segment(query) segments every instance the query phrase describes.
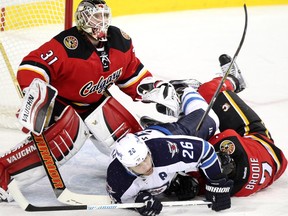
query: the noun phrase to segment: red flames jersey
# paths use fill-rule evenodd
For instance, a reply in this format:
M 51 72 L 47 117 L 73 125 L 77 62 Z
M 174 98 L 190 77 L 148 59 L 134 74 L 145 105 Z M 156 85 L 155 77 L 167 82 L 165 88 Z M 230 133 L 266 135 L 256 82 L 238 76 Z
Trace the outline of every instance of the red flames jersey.
M 259 134 L 251 134 L 245 137 L 242 137 L 233 130 L 229 129 L 212 137 L 209 141 L 214 147 L 216 151 L 225 151 L 233 158 L 236 163 L 236 172 L 234 177 L 232 177 L 234 184 L 231 195 L 241 197 L 248 196 L 270 185 L 282 175 L 287 166 L 287 160 L 281 150 L 275 146 L 271 140 L 266 137 Z M 204 187 L 205 183 L 204 178 L 196 173 L 192 173 L 190 174 L 198 179 L 201 186 L 201 193 L 204 193 Z
M 134 99 L 138 97 L 136 87 L 142 79 L 152 75 L 144 66 L 136 56 L 134 50 L 131 38 L 117 27 L 110 26 L 108 30 L 108 40 L 102 49 L 96 49 L 90 41 L 75 27 L 69 29 L 62 32 L 35 50 L 29 53 L 22 61 L 18 69 L 17 78 L 22 89 L 28 87 L 34 78 L 39 78 L 47 82 L 53 86 L 58 90 L 58 95 L 57 100 L 63 101 L 67 104 L 73 104 L 77 111 L 96 103 L 100 100 L 105 89 L 114 83 L 124 92 L 129 95 Z
M 244 137 L 242 137 L 233 130 L 227 130 L 213 137 L 210 141 L 214 146 L 216 151 L 218 150 L 227 152 L 233 158 L 236 163 L 236 175 L 234 178 L 234 187 L 232 191 L 234 196 L 248 196 L 270 185 L 283 174 L 287 165 L 287 161 L 282 151 L 274 145 L 273 141 L 262 135 L 255 133 L 250 134 Z

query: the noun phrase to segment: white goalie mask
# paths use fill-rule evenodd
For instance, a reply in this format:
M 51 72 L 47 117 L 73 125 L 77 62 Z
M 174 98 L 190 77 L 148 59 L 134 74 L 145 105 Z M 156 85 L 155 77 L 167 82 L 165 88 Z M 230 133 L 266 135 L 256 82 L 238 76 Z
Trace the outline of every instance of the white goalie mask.
M 77 8 L 75 15 L 76 24 L 78 29 L 82 29 L 82 30 L 90 35 L 95 39 L 101 41 L 107 41 L 107 32 L 111 22 L 111 11 L 109 7 L 107 5 L 105 1 L 101 0 L 84 0 L 82 1 L 81 1 Z
M 145 142 L 135 135 L 130 133 L 126 134 L 123 138 L 116 142 L 115 146 L 116 154 L 117 159 L 126 167 L 128 168 L 137 166 L 145 160 L 149 152 L 150 152 Z

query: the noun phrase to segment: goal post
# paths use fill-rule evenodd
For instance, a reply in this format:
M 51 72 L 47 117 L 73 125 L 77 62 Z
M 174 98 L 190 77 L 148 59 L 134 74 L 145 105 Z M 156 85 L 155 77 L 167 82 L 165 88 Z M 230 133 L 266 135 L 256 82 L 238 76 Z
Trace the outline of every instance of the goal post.
M 72 26 L 73 8 L 73 0 L 1 0 L 0 5 L 1 9 L 0 30 L 0 128 L 4 128 L 17 129 L 21 128 L 16 118 L 16 113 L 19 108 L 21 103 L 17 81 L 15 77 L 18 67 L 24 57 L 31 51 L 50 39 L 61 31 Z

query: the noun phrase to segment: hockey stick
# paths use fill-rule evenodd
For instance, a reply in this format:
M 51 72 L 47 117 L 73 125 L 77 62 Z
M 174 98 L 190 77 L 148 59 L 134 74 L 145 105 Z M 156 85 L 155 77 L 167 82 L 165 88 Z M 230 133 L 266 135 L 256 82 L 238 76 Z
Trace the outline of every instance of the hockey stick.
M 9 185 L 9 190 L 15 200 L 20 206 L 20 207 L 26 211 L 32 212 L 41 211 L 60 211 L 81 210 L 93 210 L 114 209 L 140 208 L 142 207 L 146 204 L 142 203 L 135 203 L 113 204 L 100 204 L 92 205 L 94 204 L 88 205 L 80 205 L 52 206 L 37 206 L 33 205 L 27 200 L 19 189 L 17 181 L 14 178 L 11 183 Z M 178 206 L 184 206 L 203 205 L 207 205 L 211 204 L 211 202 L 203 200 L 193 200 L 189 201 L 178 201 L 162 202 L 163 207 Z
M 215 102 L 225 81 L 229 74 L 233 64 L 238 56 L 239 53 L 242 47 L 246 34 L 247 27 L 248 21 L 248 17 L 246 4 L 244 4 L 245 18 L 245 22 L 244 29 L 241 40 L 237 49 L 232 59 L 231 63 L 229 67 L 225 73 L 222 79 L 209 104 L 205 112 L 199 122 L 196 128 L 196 135 L 198 131 L 199 133 L 200 128 L 202 125 L 205 119 Z
M 6 65 L 8 70 L 13 83 L 20 98 L 24 97 L 23 96 L 22 91 L 16 79 L 15 75 L 13 71 L 13 69 L 6 52 L 2 43 L 0 41 L 0 51 L 4 59 L 4 61 Z
M 39 155 L 48 177 L 54 193 L 58 200 L 59 201 L 66 204 L 78 204 L 76 205 L 92 203 L 103 204 L 111 203 L 111 200 L 109 196 L 101 195 L 89 195 L 74 193 L 67 189 L 59 171 L 58 167 L 45 138 L 42 134 L 38 135 L 32 134 L 32 137 L 39 154 Z

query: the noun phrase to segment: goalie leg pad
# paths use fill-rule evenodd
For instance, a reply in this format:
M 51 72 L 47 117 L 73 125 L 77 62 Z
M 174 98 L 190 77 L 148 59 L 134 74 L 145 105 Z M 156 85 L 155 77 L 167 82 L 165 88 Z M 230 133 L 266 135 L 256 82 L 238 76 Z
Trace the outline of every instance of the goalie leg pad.
M 71 106 L 67 106 L 59 118 L 56 123 L 50 126 L 48 130 L 44 132 L 44 134 L 51 150 L 51 151 L 55 158 L 59 163 L 60 166 L 67 161 L 78 152 L 85 142 L 89 136 L 89 130 L 83 121 L 80 117 Z
M 103 101 L 101 105 L 96 108 L 85 120 L 87 126 L 95 138 L 91 139 L 94 144 L 98 150 L 105 154 L 110 154 L 111 150 L 111 146 L 113 145 L 115 141 L 127 133 L 134 133 L 143 129 L 138 122 L 131 113 L 114 98 L 110 96 Z
M 89 136 L 89 132 L 83 121 L 81 119 L 73 109 L 72 107 L 68 106 L 63 112 L 58 121 L 50 127 L 44 132 L 44 136 L 45 136 L 52 153 L 58 165 L 61 166 L 79 151 Z M 0 157 L 0 186 L 3 190 L 7 190 L 7 186 L 11 179 L 14 178 L 19 182 L 21 182 L 21 186 L 29 185 L 46 175 L 44 168 L 42 164 L 35 145 L 30 136 L 28 138 L 11 150 Z

